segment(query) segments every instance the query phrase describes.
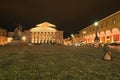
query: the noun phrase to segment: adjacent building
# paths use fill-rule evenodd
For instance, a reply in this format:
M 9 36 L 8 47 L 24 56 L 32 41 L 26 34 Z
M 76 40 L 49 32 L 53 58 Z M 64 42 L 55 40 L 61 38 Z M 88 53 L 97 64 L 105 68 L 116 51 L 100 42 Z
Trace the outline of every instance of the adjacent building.
M 0 28 L 0 45 L 5 45 L 7 42 L 7 36 L 6 38 L 7 34 L 7 30 Z
M 96 34 L 97 34 L 100 40 L 100 43 L 104 43 L 108 42 L 113 43 L 120 43 L 120 11 L 119 11 L 115 13 L 97 22 L 99 24 L 96 26 L 93 24 L 89 26 L 88 26 L 85 28 L 79 31 L 79 36 L 80 40 L 85 42 L 88 43 L 94 43 L 94 41 Z

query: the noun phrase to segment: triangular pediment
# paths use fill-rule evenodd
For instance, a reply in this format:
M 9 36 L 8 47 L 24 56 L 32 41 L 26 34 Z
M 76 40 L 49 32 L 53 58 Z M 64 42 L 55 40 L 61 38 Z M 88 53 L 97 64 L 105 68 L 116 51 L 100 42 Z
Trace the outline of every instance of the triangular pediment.
M 41 28 L 52 27 L 56 28 L 56 26 L 55 25 L 48 22 L 43 22 L 45 23 L 37 24 L 36 26 Z
M 30 31 L 43 32 L 54 32 L 58 31 L 54 28 L 56 28 L 56 26 L 50 23 L 46 22 L 43 23 L 35 25 L 37 26 L 31 29 L 30 30 Z

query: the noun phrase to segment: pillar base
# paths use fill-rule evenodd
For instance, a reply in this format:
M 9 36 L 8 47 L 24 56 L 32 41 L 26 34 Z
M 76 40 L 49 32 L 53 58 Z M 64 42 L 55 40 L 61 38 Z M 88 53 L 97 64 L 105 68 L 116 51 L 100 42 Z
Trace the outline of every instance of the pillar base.
M 103 55 L 103 59 L 107 61 L 111 61 L 112 60 L 111 53 L 110 52 L 106 52 L 104 56 Z

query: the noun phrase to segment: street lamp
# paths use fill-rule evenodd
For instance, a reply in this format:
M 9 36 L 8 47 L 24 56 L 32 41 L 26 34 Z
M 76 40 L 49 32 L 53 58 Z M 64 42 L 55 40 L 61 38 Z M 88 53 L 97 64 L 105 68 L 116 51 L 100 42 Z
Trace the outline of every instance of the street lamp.
M 98 22 L 95 22 L 94 25 L 97 26 L 98 26 Z
M 74 38 L 74 36 L 75 35 L 71 34 L 71 37 Z
M 22 38 L 23 41 L 26 41 L 26 37 L 24 35 Z
M 99 38 L 97 34 L 98 26 L 98 22 L 95 22 L 94 25 L 96 28 L 95 36 L 96 35 L 94 40 L 94 44 L 97 48 L 99 46 L 99 42 L 100 42 Z
M 83 34 L 86 34 L 86 31 L 83 31 Z
M 74 36 L 75 35 L 71 34 L 71 39 L 73 45 L 74 40 Z

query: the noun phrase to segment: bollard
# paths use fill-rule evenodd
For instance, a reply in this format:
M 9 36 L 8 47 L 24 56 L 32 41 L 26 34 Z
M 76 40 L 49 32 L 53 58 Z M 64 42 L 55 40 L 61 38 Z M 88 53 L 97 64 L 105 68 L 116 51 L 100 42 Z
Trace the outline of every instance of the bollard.
M 103 59 L 107 61 L 111 61 L 112 59 L 111 52 L 109 50 L 109 46 L 107 42 L 106 45 L 105 43 L 103 48 L 105 55 L 104 53 Z

